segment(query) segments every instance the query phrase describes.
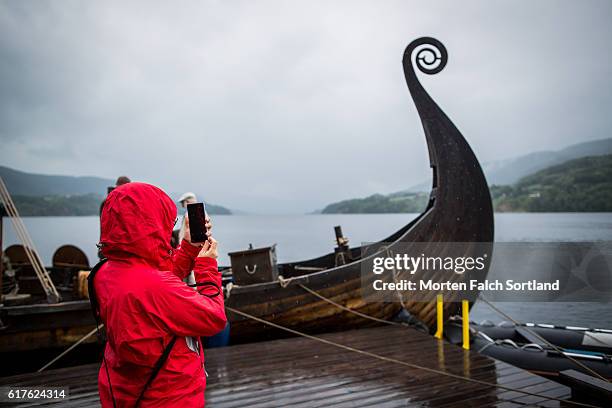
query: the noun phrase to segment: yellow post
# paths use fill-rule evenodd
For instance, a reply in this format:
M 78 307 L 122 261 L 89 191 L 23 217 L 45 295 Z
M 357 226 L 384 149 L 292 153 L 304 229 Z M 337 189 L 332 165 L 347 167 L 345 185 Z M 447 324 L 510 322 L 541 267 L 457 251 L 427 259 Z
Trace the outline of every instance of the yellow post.
M 443 316 L 443 297 L 440 293 L 438 296 L 437 294 L 437 330 L 435 334 L 435 338 L 442 339 L 443 337 L 443 323 L 444 325 Z
M 438 341 L 437 344 L 438 367 L 439 371 L 440 370 L 446 371 L 445 362 L 445 345 L 443 341 Z
M 469 304 L 468 300 L 462 300 L 462 317 L 463 345 L 463 349 L 468 350 L 470 349 L 469 316 Z

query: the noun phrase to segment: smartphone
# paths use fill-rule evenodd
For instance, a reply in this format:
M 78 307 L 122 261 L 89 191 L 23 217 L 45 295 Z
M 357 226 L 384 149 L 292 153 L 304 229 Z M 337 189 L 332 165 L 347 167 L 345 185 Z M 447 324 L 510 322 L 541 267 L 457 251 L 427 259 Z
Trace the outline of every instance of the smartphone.
M 192 243 L 200 243 L 205 242 L 208 238 L 206 234 L 207 233 L 207 229 L 205 225 L 206 211 L 205 213 L 204 203 L 198 203 L 188 204 L 187 207 L 189 225 L 191 240 Z

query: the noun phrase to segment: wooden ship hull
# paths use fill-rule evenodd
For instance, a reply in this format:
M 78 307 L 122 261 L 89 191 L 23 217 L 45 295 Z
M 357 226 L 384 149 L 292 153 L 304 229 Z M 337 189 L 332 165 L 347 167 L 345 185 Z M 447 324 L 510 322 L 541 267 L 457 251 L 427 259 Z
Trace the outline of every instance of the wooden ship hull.
M 431 243 L 439 255 L 444 255 L 446 249 L 439 243 L 462 242 L 484 243 L 493 246 L 493 212 L 487 183 L 477 159 L 465 139 L 420 84 L 414 70 L 414 64 L 425 74 L 434 74 L 442 70 L 448 58 L 443 44 L 432 38 L 422 38 L 412 42 L 405 51 L 403 62 L 406 81 L 422 122 L 428 147 L 433 178 L 430 200 L 424 212 L 387 238 L 366 248 L 344 248 L 343 262 L 338 262 L 338 251 L 310 260 L 278 265 L 278 273 L 284 279 L 247 285 L 235 285 L 225 293 L 227 306 L 278 324 L 308 333 L 326 332 L 373 325 L 377 323 L 346 311 L 308 292 L 305 287 L 345 307 L 376 318 L 389 320 L 402 309 L 401 302 L 365 302 L 362 295 L 361 266 L 363 252 L 369 256 L 384 255 L 388 248 L 414 243 Z M 30 349 L 36 347 L 69 345 L 74 339 L 74 332 L 85 333 L 94 327 L 87 299 L 55 304 L 25 305 L 0 308 L 0 316 L 6 328 L 0 330 L 0 350 L 5 351 Z M 231 339 L 233 343 L 265 339 L 282 335 L 278 331 L 228 311 Z M 435 292 L 424 300 L 416 301 L 407 293 L 403 293 L 403 303 L 408 311 L 426 325 L 433 329 L 435 311 Z M 450 299 L 445 305 L 445 314 L 454 315 L 459 307 L 458 299 Z M 413 276 L 407 275 L 400 278 L 411 280 Z M 487 264 L 481 274 L 486 275 L 488 268 Z M 456 275 L 457 280 L 466 279 L 461 275 Z M 430 61 L 437 65 L 429 66 Z

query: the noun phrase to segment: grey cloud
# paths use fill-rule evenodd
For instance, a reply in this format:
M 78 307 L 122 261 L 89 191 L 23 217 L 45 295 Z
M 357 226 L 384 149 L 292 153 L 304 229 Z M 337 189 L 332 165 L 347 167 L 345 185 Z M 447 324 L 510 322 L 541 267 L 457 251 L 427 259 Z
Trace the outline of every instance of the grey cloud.
M 483 162 L 610 136 L 611 18 L 612 5 L 605 1 L 564 1 L 518 2 L 503 1 L 439 2 L 272 1 L 194 2 L 9 2 L 0 3 L 0 162 L 16 168 L 36 172 L 114 177 L 120 173 L 158 184 L 170 191 L 195 190 L 205 193 L 208 200 L 254 212 L 305 212 L 342 198 L 397 191 L 419 182 L 428 175 L 427 153 L 420 124 L 403 79 L 400 57 L 409 40 L 422 35 L 434 35 L 445 43 L 451 56 L 446 69 L 438 76 L 422 78 L 424 85 L 462 131 Z

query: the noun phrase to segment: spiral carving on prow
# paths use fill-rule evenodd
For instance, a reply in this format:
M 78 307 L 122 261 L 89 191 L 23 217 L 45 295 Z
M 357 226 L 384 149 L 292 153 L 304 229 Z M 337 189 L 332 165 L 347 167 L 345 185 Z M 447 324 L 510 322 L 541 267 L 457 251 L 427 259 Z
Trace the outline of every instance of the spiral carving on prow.
M 416 51 L 414 62 L 421 72 L 431 75 L 436 74 L 443 70 L 448 60 L 448 54 L 446 48 L 441 42 L 434 38 L 430 37 L 421 37 L 411 42 L 407 47 L 404 54 L 404 63 L 409 62 L 412 64 L 412 54 Z

